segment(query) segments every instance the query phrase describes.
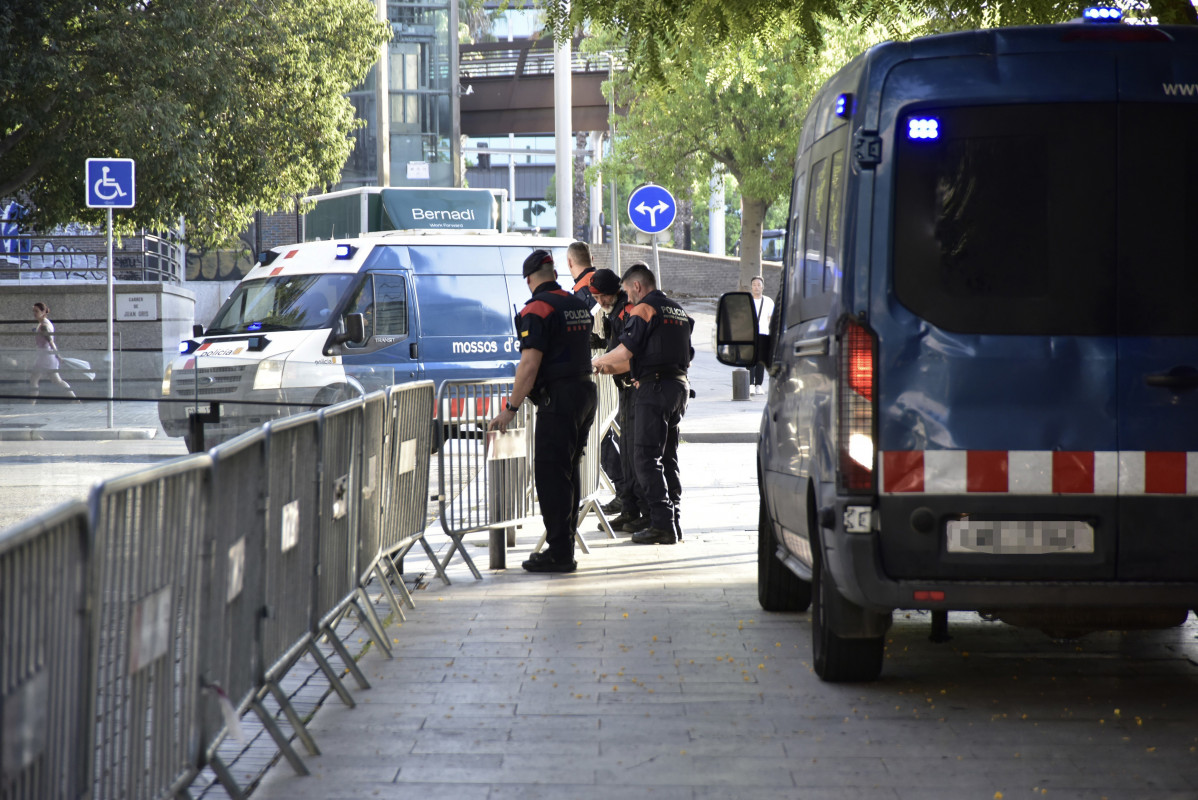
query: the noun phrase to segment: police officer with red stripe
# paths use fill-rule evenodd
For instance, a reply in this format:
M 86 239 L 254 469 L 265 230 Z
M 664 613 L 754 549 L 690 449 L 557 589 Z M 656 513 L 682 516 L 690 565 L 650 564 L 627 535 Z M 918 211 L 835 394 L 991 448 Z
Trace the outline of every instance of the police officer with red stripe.
M 512 394 L 502 411 L 488 425 L 489 430 L 506 431 L 521 403 L 528 397 L 536 406 L 534 478 L 546 532 L 547 550 L 533 554 L 521 566 L 530 572 L 572 572 L 577 568 L 573 555 L 581 490 L 580 462 L 597 407 L 597 388 L 590 378 L 590 337 L 593 318 L 585 304 L 558 284 L 551 253 L 536 249 L 524 262 L 523 275 L 533 296 L 515 318 L 521 351 Z
M 577 241 L 569 245 L 566 253 L 567 265 L 575 282 L 572 290 L 574 294 L 586 304 L 589 309 L 594 310 L 596 302 L 590 288 L 596 271 L 592 264 L 591 254 L 588 246 L 585 242 Z
M 621 282 L 632 305 L 616 349 L 593 359 L 595 370 L 609 375 L 629 370 L 635 383 L 634 402 L 634 458 L 637 481 L 643 497 L 649 503 L 650 523 L 646 528 L 634 534 L 631 541 L 640 544 L 673 544 L 682 538 L 679 507 L 681 490 L 677 452 L 680 422 L 684 414 L 689 396 L 687 373 L 692 356 L 691 337 L 693 321 L 679 304 L 657 289 L 654 274 L 645 264 L 637 263 L 625 272 Z

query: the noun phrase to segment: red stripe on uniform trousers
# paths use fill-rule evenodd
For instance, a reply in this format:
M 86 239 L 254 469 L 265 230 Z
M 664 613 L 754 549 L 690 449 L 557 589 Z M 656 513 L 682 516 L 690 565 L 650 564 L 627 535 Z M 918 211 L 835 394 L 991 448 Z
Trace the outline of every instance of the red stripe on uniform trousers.
M 883 492 L 924 492 L 924 460 L 923 451 L 886 451 L 882 453 L 883 459 Z
M 1053 464 L 1052 491 L 1057 494 L 1074 493 L 1086 494 L 1094 492 L 1094 455 L 1092 451 L 1053 451 Z
M 1153 452 L 1144 453 L 1144 493 L 1149 494 L 1186 494 L 1186 452 Z
M 967 455 L 967 487 L 967 492 L 1004 493 L 1008 491 L 1008 451 L 984 451 L 968 450 Z

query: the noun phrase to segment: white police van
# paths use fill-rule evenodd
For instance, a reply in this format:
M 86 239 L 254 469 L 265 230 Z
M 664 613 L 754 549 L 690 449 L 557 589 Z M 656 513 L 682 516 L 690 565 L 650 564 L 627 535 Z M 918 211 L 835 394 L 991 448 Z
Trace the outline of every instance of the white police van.
M 487 231 L 427 231 L 383 233 L 351 239 L 299 243 L 269 250 L 233 291 L 206 329 L 181 345 L 180 356 L 169 365 L 163 379 L 159 416 L 166 434 L 186 437 L 190 450 L 199 447 L 190 416 L 213 418 L 204 427 L 203 444 L 207 447 L 281 416 L 341 401 L 391 384 L 422 380 L 481 379 L 513 376 L 519 357 L 513 317 L 530 296 L 521 272 L 524 259 L 538 247 L 552 251 L 560 277 L 568 279 L 565 251 L 571 240 Z
M 966 610 L 1065 636 L 1097 629 L 1177 626 L 1198 606 L 1198 120 L 1198 28 L 1073 24 L 957 33 L 874 47 L 831 77 L 814 100 L 800 133 L 773 353 L 763 354 L 772 374 L 759 440 L 759 600 L 766 610 L 811 610 L 814 669 L 825 681 L 870 680 L 879 674 L 893 609 L 928 609 L 936 634 L 944 634 L 948 610 Z M 725 295 L 717 321 L 717 356 L 726 364 L 755 363 L 757 326 L 749 294 Z M 1111 11 L 1090 10 L 1087 17 L 1114 19 Z

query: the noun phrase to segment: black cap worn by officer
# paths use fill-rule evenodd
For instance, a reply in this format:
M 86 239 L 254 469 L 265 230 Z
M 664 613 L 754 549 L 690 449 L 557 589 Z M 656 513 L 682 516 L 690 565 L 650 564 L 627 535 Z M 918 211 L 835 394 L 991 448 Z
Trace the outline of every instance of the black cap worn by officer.
M 571 572 L 577 567 L 572 554 L 577 530 L 576 512 L 581 498 L 580 462 L 597 406 L 597 390 L 590 378 L 590 334 L 592 318 L 586 304 L 557 284 L 553 258 L 549 251 L 537 249 L 524 261 L 522 273 L 533 296 L 515 318 L 521 354 L 511 395 L 502 412 L 489 422 L 489 429 L 504 432 L 527 397 L 537 406 L 534 446 L 534 476 L 546 533 L 547 550 L 532 554 L 522 567 L 532 572 Z
M 632 542 L 640 544 L 671 544 L 681 540 L 680 509 L 681 487 L 677 456 L 679 424 L 685 412 L 689 391 L 687 372 L 693 353 L 690 341 L 693 321 L 679 304 L 657 289 L 655 277 L 646 265 L 637 263 L 625 272 L 622 283 L 632 304 L 616 348 L 592 361 L 598 371 L 616 373 L 628 370 L 637 384 L 634 394 L 634 463 L 638 486 L 650 512 L 650 525 L 633 535 Z

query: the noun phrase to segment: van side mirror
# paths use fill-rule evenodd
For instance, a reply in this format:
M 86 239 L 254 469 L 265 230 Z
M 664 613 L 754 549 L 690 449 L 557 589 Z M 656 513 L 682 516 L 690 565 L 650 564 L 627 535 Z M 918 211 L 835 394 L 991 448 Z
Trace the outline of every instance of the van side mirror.
M 193 324 L 192 328 L 192 332 L 193 338 L 197 338 L 202 337 L 204 333 L 204 329 L 203 325 L 199 324 Z
M 726 365 L 740 367 L 752 367 L 758 362 L 757 341 L 758 326 L 752 294 L 745 292 L 731 292 L 721 296 L 717 311 L 715 329 L 716 338 L 715 347 L 716 355 L 719 362 Z
M 366 341 L 365 324 L 364 315 L 361 313 L 350 313 L 343 317 L 344 332 L 337 335 L 335 340 L 338 345 L 346 342 L 357 345 L 363 345 Z

